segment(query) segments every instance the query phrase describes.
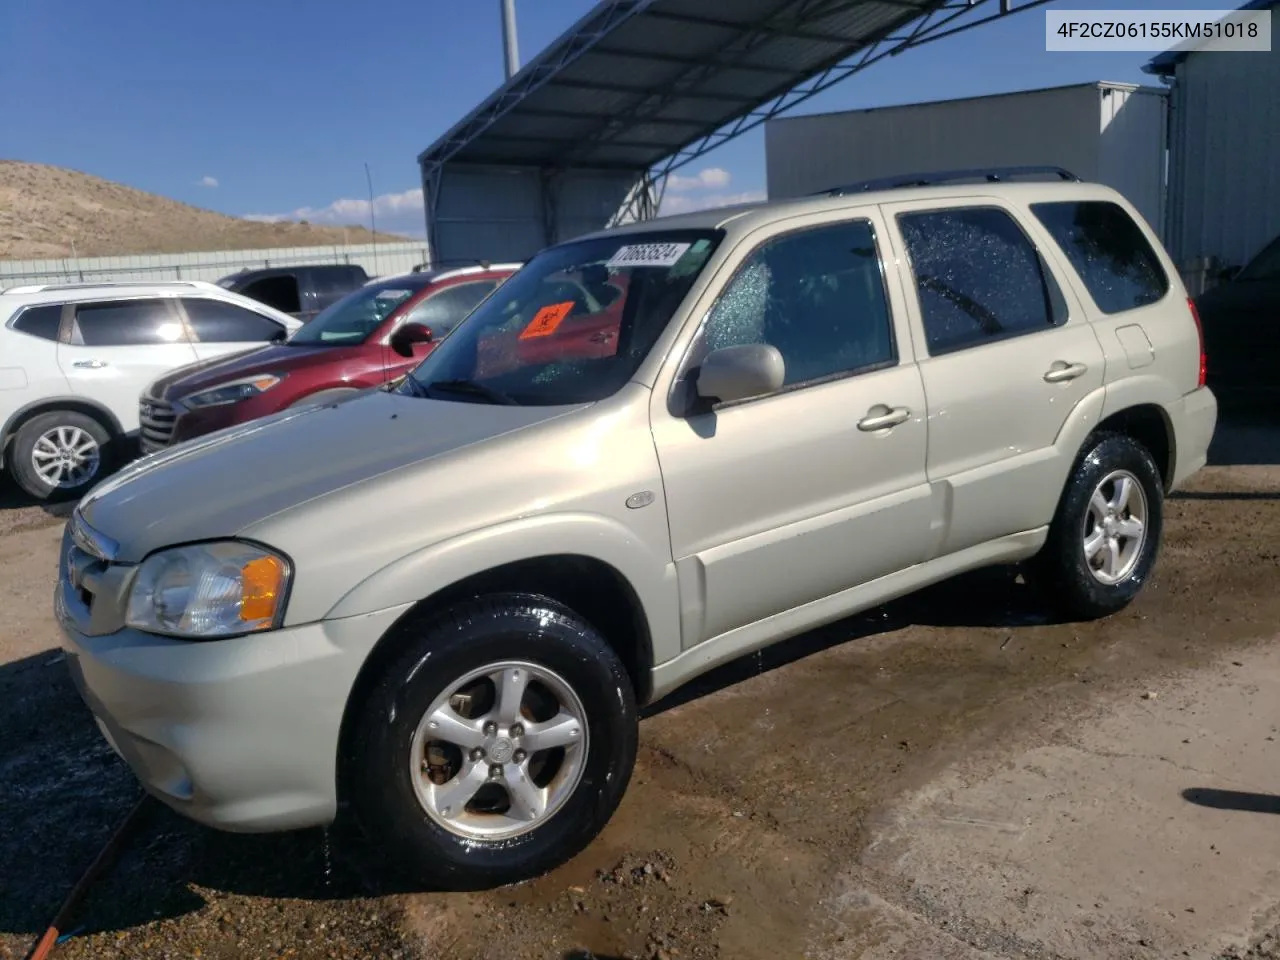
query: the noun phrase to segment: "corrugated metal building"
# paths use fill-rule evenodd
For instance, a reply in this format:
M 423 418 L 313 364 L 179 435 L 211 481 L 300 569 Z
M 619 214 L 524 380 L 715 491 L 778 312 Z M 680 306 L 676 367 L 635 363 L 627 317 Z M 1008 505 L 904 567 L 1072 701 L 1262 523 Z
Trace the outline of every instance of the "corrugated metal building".
M 775 199 L 807 195 L 841 184 L 925 171 L 1029 165 L 1058 165 L 1083 178 L 1108 184 L 1123 193 L 1159 232 L 1163 223 L 1166 92 L 1162 89 L 1119 83 L 1099 82 L 998 95 L 777 119 L 766 124 L 768 192 Z
M 1216 257 L 1225 265 L 1242 265 L 1280 232 L 1280 17 L 1272 12 L 1272 52 L 1168 53 L 1155 58 L 1143 69 L 1171 81 L 1169 203 L 1166 238 L 1171 253 L 1181 265 L 1202 257 Z M 1249 3 L 1240 9 L 1276 9 L 1277 1 Z

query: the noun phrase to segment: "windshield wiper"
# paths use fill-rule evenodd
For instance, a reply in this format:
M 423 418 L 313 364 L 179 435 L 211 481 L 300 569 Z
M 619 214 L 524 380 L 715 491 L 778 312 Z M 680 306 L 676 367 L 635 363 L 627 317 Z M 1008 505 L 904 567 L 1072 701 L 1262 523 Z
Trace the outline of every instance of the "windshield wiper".
M 452 393 L 480 398 L 490 403 L 502 405 L 516 405 L 516 401 L 505 394 L 472 380 L 460 379 L 431 382 L 426 387 L 428 394 L 432 391 L 437 391 L 443 393 Z

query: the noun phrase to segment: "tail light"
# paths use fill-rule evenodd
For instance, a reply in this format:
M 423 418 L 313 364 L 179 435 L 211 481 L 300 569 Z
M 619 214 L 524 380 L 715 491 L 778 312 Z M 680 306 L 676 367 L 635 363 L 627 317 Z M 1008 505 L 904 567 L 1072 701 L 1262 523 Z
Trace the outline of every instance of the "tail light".
M 1206 387 L 1207 379 L 1207 360 L 1202 323 L 1193 299 L 1188 298 L 1187 303 L 1197 331 L 1199 350 L 1199 362 L 1198 387 Z

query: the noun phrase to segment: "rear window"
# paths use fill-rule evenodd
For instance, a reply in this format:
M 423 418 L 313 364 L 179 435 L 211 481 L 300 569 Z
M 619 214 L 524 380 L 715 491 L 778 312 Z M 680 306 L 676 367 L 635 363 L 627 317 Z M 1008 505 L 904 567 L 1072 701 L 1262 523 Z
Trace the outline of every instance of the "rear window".
M 13 329 L 36 337 L 57 342 L 60 327 L 62 308 L 62 304 L 49 304 L 31 307 L 22 311 L 11 325 Z
M 1099 309 L 1109 315 L 1159 302 L 1169 290 L 1169 281 L 1155 252 L 1138 226 L 1120 205 L 1105 201 L 1033 203 L 1031 209 L 1062 249 Z

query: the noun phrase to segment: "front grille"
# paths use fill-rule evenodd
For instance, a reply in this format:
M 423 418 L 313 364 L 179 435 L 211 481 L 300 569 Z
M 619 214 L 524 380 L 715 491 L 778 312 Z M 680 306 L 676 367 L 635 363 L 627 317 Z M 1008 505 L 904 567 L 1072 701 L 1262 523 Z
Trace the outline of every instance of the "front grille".
M 172 405 L 163 400 L 143 395 L 140 401 L 140 445 L 143 453 L 150 453 L 168 446 L 172 438 L 176 420 L 176 413 Z

